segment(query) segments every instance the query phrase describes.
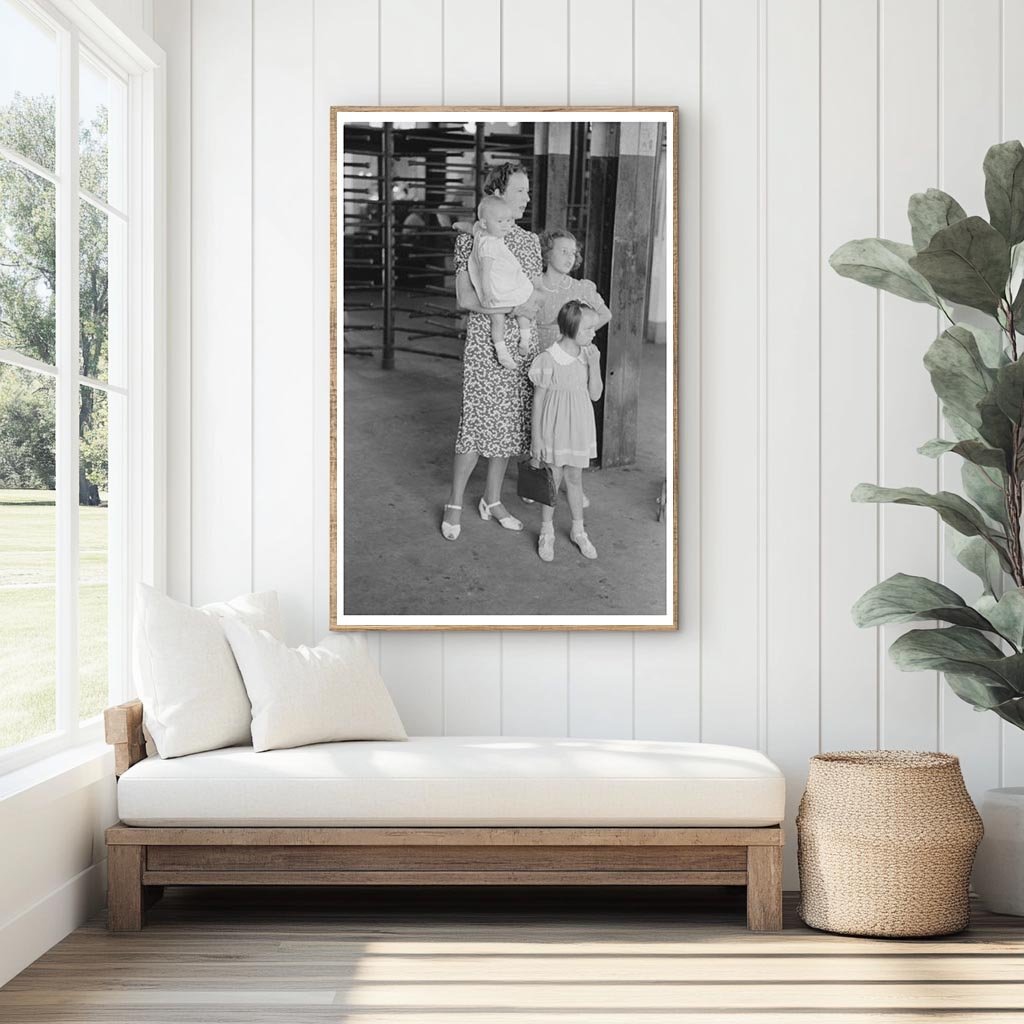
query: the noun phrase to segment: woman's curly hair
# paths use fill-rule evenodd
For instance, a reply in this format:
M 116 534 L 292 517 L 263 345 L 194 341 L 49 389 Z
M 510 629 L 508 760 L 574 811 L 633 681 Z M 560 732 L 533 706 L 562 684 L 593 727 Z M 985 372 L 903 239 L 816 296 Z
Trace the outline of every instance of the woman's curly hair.
M 559 228 L 544 231 L 540 237 L 542 264 L 546 270 L 548 263 L 548 259 L 556 241 L 560 239 L 570 239 L 576 246 L 576 256 L 572 270 L 576 270 L 582 265 L 583 259 L 582 248 L 574 235 L 566 229 Z
M 509 180 L 514 174 L 521 173 L 528 176 L 527 170 L 520 161 L 509 161 L 498 165 L 491 166 L 488 170 L 483 187 L 483 193 L 490 195 L 498 192 L 505 193 Z

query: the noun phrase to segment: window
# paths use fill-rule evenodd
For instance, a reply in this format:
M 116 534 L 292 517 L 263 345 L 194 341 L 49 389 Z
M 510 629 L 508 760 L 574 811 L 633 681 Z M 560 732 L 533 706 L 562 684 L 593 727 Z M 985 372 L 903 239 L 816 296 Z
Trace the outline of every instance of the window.
M 0 0 L 0 770 L 6 770 L 99 735 L 101 710 L 130 694 L 128 629 L 131 581 L 152 575 L 154 487 L 154 288 L 158 265 L 154 233 L 153 55 L 120 50 L 93 18 L 76 21 L 35 0 Z

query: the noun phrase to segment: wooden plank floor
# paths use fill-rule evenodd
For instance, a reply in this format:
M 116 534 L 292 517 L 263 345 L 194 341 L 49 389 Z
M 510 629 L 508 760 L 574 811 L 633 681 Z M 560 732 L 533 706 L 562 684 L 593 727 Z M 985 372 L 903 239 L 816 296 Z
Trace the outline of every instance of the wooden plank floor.
M 828 935 L 805 928 L 795 916 L 795 896 L 786 895 L 786 931 L 762 936 L 745 931 L 742 890 L 469 890 L 209 889 L 169 889 L 141 933 L 110 935 L 101 912 L 0 990 L 0 1022 L 211 1024 L 347 1021 L 356 1024 L 442 1024 L 619 1024 L 680 1020 L 690 1024 L 836 1024 L 1024 1021 L 1024 919 L 975 912 L 969 931 L 938 940 L 867 940 Z

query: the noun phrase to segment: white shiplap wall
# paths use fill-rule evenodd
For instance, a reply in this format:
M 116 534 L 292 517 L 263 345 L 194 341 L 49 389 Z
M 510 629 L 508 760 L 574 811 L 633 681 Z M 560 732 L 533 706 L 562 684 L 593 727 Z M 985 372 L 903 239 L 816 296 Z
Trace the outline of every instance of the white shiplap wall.
M 923 511 L 852 506 L 847 495 L 860 479 L 935 487 L 942 471 L 913 451 L 937 430 L 937 412 L 920 359 L 936 328 L 935 314 L 840 280 L 824 264 L 829 251 L 851 237 L 881 234 L 906 239 L 905 204 L 910 192 L 940 184 L 983 213 L 980 160 L 991 141 L 1024 134 L 1023 73 L 1011 43 L 1024 31 L 1024 7 L 1005 0 L 312 0 L 155 0 L 155 37 L 171 54 L 170 582 L 176 596 L 202 603 L 254 587 L 280 590 L 292 641 L 314 641 L 326 631 L 327 609 L 328 111 L 331 104 L 475 103 L 676 104 L 681 108 L 681 627 L 679 634 L 387 634 L 370 639 L 411 732 L 601 735 L 693 739 L 760 746 L 785 768 L 795 809 L 809 756 L 820 749 L 884 746 L 937 747 L 962 755 L 971 789 L 1024 782 L 1023 737 L 959 703 L 931 674 L 900 675 L 884 659 L 884 637 L 853 629 L 848 606 L 877 577 L 899 570 L 957 578 L 934 518 Z

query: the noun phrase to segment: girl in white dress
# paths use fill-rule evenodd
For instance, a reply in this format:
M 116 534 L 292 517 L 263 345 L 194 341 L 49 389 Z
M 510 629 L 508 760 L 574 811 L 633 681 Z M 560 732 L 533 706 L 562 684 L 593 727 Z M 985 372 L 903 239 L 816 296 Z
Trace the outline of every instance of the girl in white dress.
M 532 423 L 532 457 L 552 470 L 556 494 L 564 475 L 572 520 L 570 537 L 587 559 L 597 558 L 597 551 L 584 530 L 582 472 L 597 455 L 596 426 L 592 403 L 600 398 L 603 390 L 599 350 L 592 343 L 599 321 L 597 312 L 576 299 L 564 304 L 557 317 L 561 337 L 533 360 L 528 375 L 535 387 Z M 553 507 L 542 504 L 542 523 L 538 546 L 539 558 L 550 563 L 554 556 Z

